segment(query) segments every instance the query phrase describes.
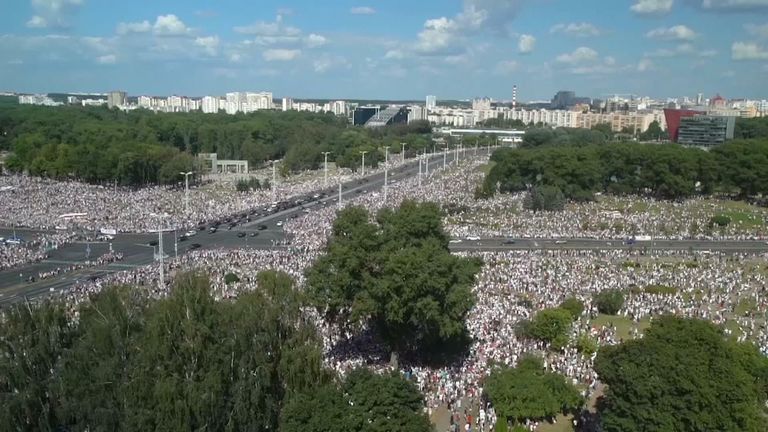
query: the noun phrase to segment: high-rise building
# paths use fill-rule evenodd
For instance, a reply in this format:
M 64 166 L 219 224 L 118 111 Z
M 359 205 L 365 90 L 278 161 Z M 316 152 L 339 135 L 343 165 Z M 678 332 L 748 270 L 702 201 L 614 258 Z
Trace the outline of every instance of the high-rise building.
M 678 132 L 682 118 L 691 117 L 698 114 L 706 114 L 705 112 L 692 110 L 684 110 L 668 108 L 669 109 L 664 109 L 664 113 L 666 121 L 668 134 L 671 141 L 674 142 L 678 142 Z
M 125 105 L 126 101 L 126 92 L 122 91 L 110 91 L 107 96 L 107 104 L 109 108 L 117 107 Z
M 294 104 L 292 99 L 291 98 L 283 97 L 282 100 L 282 111 L 286 111 L 291 110 L 295 107 L 293 107 Z
M 427 96 L 426 97 L 426 109 L 429 110 L 433 110 L 436 108 L 437 104 L 437 97 L 433 95 L 429 95 Z
M 682 118 L 680 124 L 678 131 L 678 138 L 677 140 L 678 144 L 702 147 L 708 147 L 722 144 L 727 140 L 734 139 L 735 116 L 727 116 L 694 115 L 695 116 Z
M 202 108 L 202 113 L 216 113 L 220 110 L 219 103 L 219 98 L 210 96 L 203 97 L 201 102 Z
M 140 108 L 150 109 L 153 105 L 153 101 L 152 97 L 146 96 L 139 96 L 137 101 Z
M 347 102 L 343 101 L 335 101 L 330 103 L 330 110 L 334 115 L 341 116 L 346 116 L 348 113 L 348 107 Z
M 491 99 L 489 98 L 477 98 L 472 100 L 472 109 L 475 110 L 490 110 L 491 108 Z

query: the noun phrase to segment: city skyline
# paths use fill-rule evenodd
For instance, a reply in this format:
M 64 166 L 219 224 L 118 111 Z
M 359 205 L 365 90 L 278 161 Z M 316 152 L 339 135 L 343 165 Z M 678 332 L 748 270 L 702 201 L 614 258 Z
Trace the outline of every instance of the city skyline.
M 384 99 L 417 100 L 433 94 L 439 99 L 467 99 L 484 96 L 508 101 L 516 84 L 520 101 L 548 99 L 557 91 L 568 87 L 580 95 L 599 98 L 616 93 L 633 93 L 658 98 L 721 94 L 728 98 L 767 98 L 768 90 L 768 0 L 637 0 L 622 2 L 587 0 L 576 5 L 565 1 L 491 0 L 409 3 L 399 0 L 383 3 L 344 0 L 328 5 L 305 1 L 251 3 L 233 0 L 225 6 L 211 1 L 114 4 L 85 0 L 27 0 L 14 3 L 0 19 L 4 30 L 0 37 L 0 90 L 36 93 L 63 91 L 104 92 L 120 87 L 130 94 L 222 94 L 242 88 L 263 88 L 277 95 L 302 99 Z

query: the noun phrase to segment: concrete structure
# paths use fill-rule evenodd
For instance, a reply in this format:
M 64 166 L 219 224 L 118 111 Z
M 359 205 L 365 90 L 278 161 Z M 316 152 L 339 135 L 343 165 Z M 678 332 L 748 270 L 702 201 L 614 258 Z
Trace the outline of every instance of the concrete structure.
M 109 108 L 124 106 L 126 103 L 126 92 L 122 91 L 110 91 L 107 96 L 107 104 Z
M 282 100 L 282 111 L 294 110 L 294 104 L 293 99 L 285 97 L 283 97 Z
M 433 95 L 429 95 L 427 96 L 426 97 L 426 105 L 425 105 L 427 110 L 434 110 L 437 106 L 437 97 Z
M 491 108 L 491 99 L 489 98 L 477 98 L 472 100 L 472 109 L 475 110 L 490 110 Z
M 709 147 L 722 144 L 734 137 L 735 117 L 731 116 L 699 115 L 693 115 L 695 116 L 682 118 L 678 131 L 677 142 L 683 145 L 702 147 Z
M 217 113 L 220 108 L 219 101 L 219 97 L 206 96 L 202 98 L 201 105 L 203 113 Z
M 363 125 L 372 117 L 378 113 L 382 109 L 378 106 L 358 106 L 354 111 L 352 116 L 353 124 L 356 125 Z
M 395 124 L 403 124 L 408 122 L 408 110 L 406 107 L 393 105 L 388 107 L 385 109 L 378 112 L 367 120 L 365 123 L 365 127 L 369 128 L 385 126 Z
M 428 111 L 426 107 L 418 106 L 419 105 L 408 106 L 408 123 L 421 120 L 426 120 Z
M 692 117 L 697 114 L 701 115 L 706 114 L 704 111 L 672 109 L 664 109 L 664 112 L 666 120 L 668 136 L 672 142 L 678 142 L 678 131 L 683 117 Z
M 460 136 L 476 136 L 485 135 L 500 139 L 502 141 L 516 143 L 522 142 L 522 139 L 526 132 L 513 129 L 456 129 L 450 128 L 448 129 L 439 129 L 441 133 L 455 137 Z
M 220 160 L 216 153 L 200 153 L 197 156 L 201 164 L 201 171 L 204 173 L 213 173 L 226 174 L 230 173 L 239 174 L 246 174 L 249 172 L 248 161 L 244 160 Z

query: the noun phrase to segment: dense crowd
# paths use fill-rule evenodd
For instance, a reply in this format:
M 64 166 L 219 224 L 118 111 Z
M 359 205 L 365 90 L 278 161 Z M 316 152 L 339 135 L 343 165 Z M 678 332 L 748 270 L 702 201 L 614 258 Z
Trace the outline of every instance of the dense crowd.
M 76 235 L 73 233 L 57 233 L 53 234 L 45 234 L 37 235 L 32 239 L 26 239 L 17 244 L 6 241 L 0 241 L 0 271 L 41 261 L 47 258 L 50 251 L 58 248 L 74 239 Z M 19 237 L 23 237 L 19 233 Z
M 403 359 L 399 365 L 402 375 L 415 382 L 425 395 L 427 413 L 445 430 L 465 430 L 468 423 L 475 430 L 490 431 L 497 419 L 492 406 L 483 398 L 483 383 L 493 364 L 514 366 L 526 352 L 543 355 L 546 369 L 561 373 L 577 385 L 587 399 L 601 387 L 593 367 L 594 355 L 584 355 L 570 345 L 561 351 L 552 350 L 544 343 L 518 337 L 516 327 L 543 309 L 557 306 L 568 297 L 576 297 L 585 303 L 584 314 L 572 325 L 571 340 L 587 334 L 600 345 L 610 345 L 637 334 L 653 317 L 663 314 L 702 318 L 724 326 L 725 330 L 742 340 L 751 339 L 768 355 L 768 335 L 765 318 L 767 309 L 765 264 L 768 255 L 731 255 L 667 251 L 655 251 L 652 255 L 624 250 L 600 251 L 559 250 L 555 251 L 516 251 L 475 253 L 486 263 L 472 288 L 477 300 L 466 321 L 473 341 L 468 354 L 460 362 L 437 369 Z M 483 159 L 479 157 L 447 170 L 434 170 L 420 180 L 415 176 L 389 185 L 386 202 L 382 191 L 357 196 L 342 203 L 361 205 L 373 211 L 385 206 L 395 206 L 405 198 L 437 201 L 453 214 L 446 217 L 449 231 L 458 237 L 472 234 L 523 237 L 581 237 L 612 238 L 635 234 L 652 234 L 649 228 L 663 222 L 680 230 L 689 216 L 684 209 L 675 216 L 639 212 L 619 218 L 625 226 L 637 226 L 639 231 L 593 228 L 604 211 L 597 203 L 572 205 L 563 213 L 531 213 L 521 209 L 521 196 L 498 197 L 488 201 L 475 201 L 472 197 Z M 164 263 L 167 281 L 159 281 L 159 263 L 111 275 L 97 280 L 78 283 L 65 294 L 73 307 L 107 285 L 126 284 L 143 288 L 153 297 L 165 296 L 176 272 L 197 269 L 210 277 L 215 298 L 221 300 L 236 297 L 240 292 L 256 289 L 256 276 L 260 270 L 274 269 L 286 272 L 303 285 L 303 271 L 316 259 L 326 242 L 338 206 L 329 206 L 285 222 L 284 229 L 292 239 L 291 246 L 264 250 L 198 250 Z M 305 312 L 315 320 L 324 340 L 326 364 L 341 375 L 360 365 L 383 371 L 390 368 L 388 352 L 367 332 L 345 333 L 323 321 L 313 310 Z M 593 295 L 613 288 L 631 292 L 617 319 L 629 323 L 629 333 L 622 332 L 618 323 L 598 321 Z M 651 285 L 664 285 L 678 289 L 674 294 L 648 294 L 641 289 Z M 482 215 L 469 225 L 465 218 L 471 213 Z M 234 273 L 239 281 L 226 283 L 226 274 Z M 733 238 L 742 235 L 735 232 L 715 234 Z M 631 203 L 644 203 L 640 198 L 626 198 Z M 526 426 L 532 431 L 538 428 L 534 421 Z M 177 205 L 182 205 L 181 195 L 174 195 Z M 14 178 L 23 183 L 30 179 Z

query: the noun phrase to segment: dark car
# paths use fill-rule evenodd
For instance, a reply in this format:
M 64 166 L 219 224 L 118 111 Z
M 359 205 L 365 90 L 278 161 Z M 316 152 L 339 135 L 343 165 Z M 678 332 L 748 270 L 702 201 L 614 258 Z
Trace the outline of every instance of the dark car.
M 158 240 L 152 240 L 148 242 L 149 247 L 150 246 L 154 246 L 153 247 L 158 245 Z
M 516 243 L 514 239 L 507 239 L 502 242 L 503 245 L 511 245 Z
M 258 226 L 258 230 L 266 230 L 268 227 L 266 225 L 262 224 Z
M 198 243 L 194 243 L 190 245 L 190 250 L 192 250 L 200 248 L 202 246 Z
M 246 236 L 246 233 L 241 231 L 242 232 L 238 232 L 237 235 L 238 238 L 242 238 Z
M 178 241 L 182 242 L 187 240 L 188 238 L 188 236 L 186 235 L 182 235 L 178 237 Z

